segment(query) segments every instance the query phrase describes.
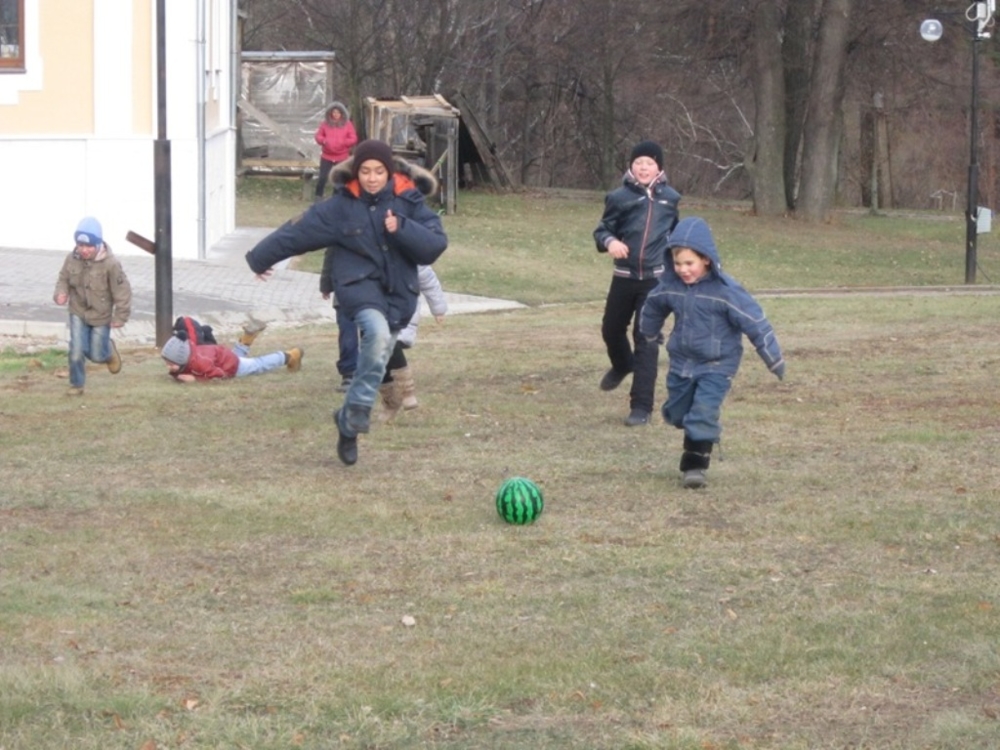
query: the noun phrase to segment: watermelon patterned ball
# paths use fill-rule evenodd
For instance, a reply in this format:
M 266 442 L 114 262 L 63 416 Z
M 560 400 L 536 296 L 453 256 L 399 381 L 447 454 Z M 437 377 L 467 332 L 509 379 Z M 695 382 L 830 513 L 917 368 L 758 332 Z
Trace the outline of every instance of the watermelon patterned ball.
M 498 490 L 496 496 L 496 507 L 499 515 L 509 524 L 524 525 L 533 523 L 542 512 L 543 508 L 543 497 L 540 489 L 532 480 L 522 477 L 514 477 L 505 481 Z

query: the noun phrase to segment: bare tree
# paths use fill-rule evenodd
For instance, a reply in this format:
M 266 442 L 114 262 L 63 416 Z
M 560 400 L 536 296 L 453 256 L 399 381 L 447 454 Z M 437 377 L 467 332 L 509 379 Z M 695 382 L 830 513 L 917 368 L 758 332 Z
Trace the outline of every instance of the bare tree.
M 803 146 L 801 190 L 796 207 L 796 216 L 815 221 L 825 221 L 833 207 L 837 180 L 837 162 L 843 125 L 842 108 L 844 93 L 844 75 L 850 26 L 852 0 L 824 0 L 820 25 L 820 31 L 812 74 Z

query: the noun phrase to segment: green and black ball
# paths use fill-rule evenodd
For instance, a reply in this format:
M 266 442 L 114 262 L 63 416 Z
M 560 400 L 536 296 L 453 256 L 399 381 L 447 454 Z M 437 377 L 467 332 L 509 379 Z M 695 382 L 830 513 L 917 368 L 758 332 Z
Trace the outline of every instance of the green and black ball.
M 522 477 L 513 477 L 503 482 L 496 495 L 496 506 L 498 514 L 509 524 L 524 525 L 533 523 L 542 512 L 544 505 L 543 496 L 539 487 L 532 480 Z

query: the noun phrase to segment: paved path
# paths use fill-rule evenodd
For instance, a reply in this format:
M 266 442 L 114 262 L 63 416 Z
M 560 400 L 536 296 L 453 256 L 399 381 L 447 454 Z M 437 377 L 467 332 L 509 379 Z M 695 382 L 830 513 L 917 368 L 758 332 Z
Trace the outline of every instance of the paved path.
M 332 306 L 320 296 L 317 274 L 290 270 L 279 264 L 270 281 L 262 282 L 256 279 L 245 263 L 244 254 L 271 229 L 241 228 L 213 247 L 204 261 L 175 260 L 172 270 L 174 315 L 190 315 L 213 326 L 222 335 L 238 331 L 249 312 L 275 326 L 294 326 L 320 322 L 336 323 Z M 65 341 L 67 337 L 67 309 L 53 304 L 52 294 L 59 271 L 68 251 L 20 250 L 0 247 L 0 336 Z M 144 253 L 140 255 L 119 255 L 133 289 L 133 313 L 128 324 L 114 333 L 116 340 L 139 344 L 155 344 L 155 270 L 153 257 Z M 516 302 L 446 292 L 450 315 L 522 307 Z

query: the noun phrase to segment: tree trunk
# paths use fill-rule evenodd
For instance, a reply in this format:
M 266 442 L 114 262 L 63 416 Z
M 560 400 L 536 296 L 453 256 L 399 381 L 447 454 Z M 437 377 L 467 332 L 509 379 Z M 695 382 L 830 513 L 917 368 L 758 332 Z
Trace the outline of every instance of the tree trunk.
M 783 168 L 783 159 L 785 139 L 785 90 L 781 46 L 781 10 L 775 0 L 762 0 L 754 11 L 754 42 L 755 116 L 753 147 L 746 163 L 751 178 L 754 208 L 758 215 L 783 215 L 787 209 Z
M 822 11 L 820 31 L 813 69 L 803 145 L 801 188 L 795 215 L 810 221 L 826 221 L 834 204 L 839 148 L 842 125 L 842 104 L 844 89 L 844 75 L 852 0 L 825 0 Z
M 785 112 L 786 130 L 784 144 L 784 185 L 787 209 L 795 209 L 799 180 L 799 158 L 809 93 L 811 62 L 810 56 L 812 32 L 817 6 L 822 0 L 793 0 L 787 4 L 782 49 L 786 97 Z

